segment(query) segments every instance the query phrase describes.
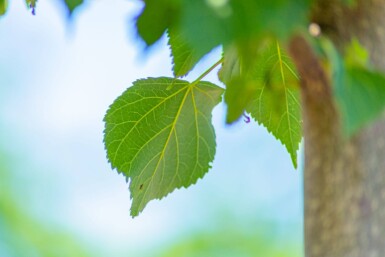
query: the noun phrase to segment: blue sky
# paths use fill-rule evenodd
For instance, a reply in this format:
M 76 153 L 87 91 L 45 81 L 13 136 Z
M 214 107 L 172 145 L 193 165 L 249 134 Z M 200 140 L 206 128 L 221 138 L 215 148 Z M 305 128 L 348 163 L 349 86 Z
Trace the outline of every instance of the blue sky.
M 75 233 L 85 241 L 100 247 L 102 251 L 114 251 L 117 257 L 122 252 L 136 252 L 148 247 L 157 247 L 183 234 L 198 230 L 218 226 L 227 221 L 243 226 L 245 220 L 257 223 L 269 220 L 275 224 L 277 234 L 283 237 L 293 235 L 301 241 L 301 169 L 294 171 L 289 156 L 282 145 L 262 127 L 242 122 L 229 126 L 224 124 L 225 104 L 215 108 L 213 120 L 217 135 L 217 152 L 213 167 L 205 177 L 189 189 L 177 190 L 161 201 L 152 201 L 138 218 L 131 219 L 129 215 L 130 199 L 128 188 L 124 178 L 112 170 L 106 159 L 102 141 L 103 117 L 109 105 L 134 81 L 141 77 L 172 76 L 170 54 L 164 39 L 144 54 L 142 45 L 134 33 L 132 20 L 140 9 L 139 1 L 110 0 L 90 1 L 77 11 L 72 21 L 68 23 L 59 1 L 39 1 L 35 17 L 26 10 L 23 0 L 12 0 L 7 15 L 0 19 L 0 137 L 1 147 L 19 161 L 13 171 L 17 176 L 19 187 L 29 192 L 26 204 L 34 215 Z M 194 79 L 220 57 L 220 49 L 215 49 L 186 79 Z M 218 84 L 215 71 L 206 78 Z

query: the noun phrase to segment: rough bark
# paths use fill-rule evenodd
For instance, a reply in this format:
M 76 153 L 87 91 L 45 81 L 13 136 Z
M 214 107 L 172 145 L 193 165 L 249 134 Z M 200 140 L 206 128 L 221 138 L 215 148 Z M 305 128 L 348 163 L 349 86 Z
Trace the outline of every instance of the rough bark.
M 305 150 L 304 190 L 305 198 L 305 257 L 380 257 L 385 256 L 385 116 L 361 131 L 353 138 L 346 140 L 341 133 L 339 115 L 331 93 L 330 80 L 304 38 L 297 37 L 292 40 L 289 50 L 297 66 L 302 79 L 301 84 L 304 126 Z M 313 12 L 313 20 L 321 26 L 323 32 L 329 36 L 341 50 L 353 38 L 358 39 L 369 51 L 372 64 L 377 68 L 385 71 L 385 0 L 359 0 L 355 8 L 348 8 L 341 5 L 340 0 L 320 0 Z

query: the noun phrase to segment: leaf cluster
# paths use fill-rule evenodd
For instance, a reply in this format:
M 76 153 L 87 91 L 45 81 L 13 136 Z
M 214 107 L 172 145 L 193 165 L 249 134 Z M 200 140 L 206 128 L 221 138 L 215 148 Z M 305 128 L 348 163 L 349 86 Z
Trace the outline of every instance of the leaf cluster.
M 267 128 L 286 148 L 292 157 L 293 165 L 297 167 L 297 152 L 301 138 L 301 121 L 298 88 L 298 75 L 295 68 L 283 47 L 289 34 L 306 26 L 306 12 L 310 2 L 306 0 L 284 1 L 262 1 L 246 0 L 242 1 L 164 0 L 146 0 L 144 7 L 136 22 L 137 32 L 149 47 L 167 33 L 173 64 L 174 78 L 149 78 L 136 81 L 111 105 L 105 117 L 105 145 L 111 165 L 130 180 L 130 189 L 133 200 L 131 214 L 136 217 L 151 199 L 160 199 L 175 189 L 193 184 L 208 171 L 215 154 L 215 135 L 211 122 L 211 111 L 221 100 L 222 94 L 228 107 L 226 123 L 234 123 L 246 112 L 258 122 Z M 192 83 L 178 79 L 188 74 L 202 58 L 218 45 L 223 46 L 223 56 L 219 61 Z M 219 78 L 225 84 L 226 89 L 202 80 L 204 76 L 220 64 Z
M 130 183 L 132 201 L 131 216 L 137 216 L 150 200 L 162 198 L 176 189 L 194 184 L 208 172 L 214 159 L 216 149 L 215 132 L 211 122 L 212 109 L 224 99 L 227 107 L 226 122 L 230 124 L 236 122 L 243 116 L 251 117 L 266 128 L 287 150 L 295 167 L 297 167 L 297 153 L 301 139 L 301 128 L 302 124 L 299 91 L 300 76 L 286 51 L 288 39 L 294 34 L 306 34 L 313 0 L 144 0 L 143 9 L 135 20 L 137 34 L 149 48 L 167 34 L 173 65 L 173 77 L 148 78 L 138 80 L 111 104 L 104 119 L 105 123 L 104 140 L 107 156 L 113 168 L 124 175 Z M 340 54 L 329 40 L 321 36 L 315 40 L 314 49 L 319 51 L 331 68 L 334 96 L 340 110 L 343 131 L 347 137 L 353 135 L 383 112 L 385 104 L 385 78 L 383 73 L 374 69 L 370 64 L 367 52 L 356 39 Z M 221 59 L 193 82 L 182 80 L 197 64 L 206 55 L 216 46 L 221 46 L 223 51 Z M 206 75 L 221 65 L 218 75 L 223 85 L 217 85 L 203 80 Z M 84 0 L 62 0 L 70 15 Z M 6 12 L 9 0 L 0 0 L 0 15 Z M 26 0 L 26 4 L 34 14 L 37 0 Z M 338 0 L 352 8 L 356 8 L 356 0 Z
M 249 115 L 266 129 L 285 146 L 292 159 L 293 165 L 297 168 L 297 153 L 302 136 L 301 131 L 302 124 L 299 91 L 300 76 L 285 50 L 288 38 L 295 33 L 305 33 L 313 0 L 146 0 L 143 9 L 136 21 L 137 32 L 149 48 L 166 33 L 171 52 L 174 78 L 150 78 L 137 81 L 112 104 L 106 115 L 105 141 L 108 158 L 113 166 L 130 180 L 130 189 L 133 200 L 131 214 L 136 217 L 150 200 L 162 198 L 175 189 L 193 184 L 207 172 L 215 155 L 215 135 L 211 122 L 211 111 L 220 101 L 222 94 L 227 107 L 226 123 L 237 122 L 242 116 Z M 330 42 L 316 38 L 332 69 L 333 91 L 341 113 L 344 134 L 351 136 L 383 111 L 385 104 L 384 75 L 370 67 L 366 50 L 355 40 L 341 56 Z M 188 74 L 202 58 L 217 46 L 222 46 L 223 52 L 221 60 L 192 83 L 177 79 Z M 218 75 L 225 88 L 200 80 L 220 63 Z M 351 8 L 355 7 L 355 1 L 340 0 Z

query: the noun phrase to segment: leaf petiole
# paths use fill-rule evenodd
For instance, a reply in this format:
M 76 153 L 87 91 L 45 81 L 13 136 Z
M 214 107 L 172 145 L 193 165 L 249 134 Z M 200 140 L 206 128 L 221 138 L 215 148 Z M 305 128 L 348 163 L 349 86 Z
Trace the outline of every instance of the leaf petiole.
M 202 74 L 195 80 L 190 84 L 193 85 L 194 85 L 198 83 L 214 69 L 219 65 L 223 63 L 224 59 L 223 57 L 213 65 Z

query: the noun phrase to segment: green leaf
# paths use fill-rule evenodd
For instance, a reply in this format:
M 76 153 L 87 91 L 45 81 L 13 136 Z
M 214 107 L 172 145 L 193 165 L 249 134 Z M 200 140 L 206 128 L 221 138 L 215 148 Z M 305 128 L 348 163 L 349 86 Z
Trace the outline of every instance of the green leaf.
M 6 0 L 0 0 L 0 16 L 5 14 L 7 10 L 8 6 L 8 1 Z
M 373 72 L 361 67 L 347 67 L 344 71 L 342 82 L 336 84 L 334 88 L 334 93 L 340 108 L 343 122 L 343 128 L 346 135 L 351 136 L 367 124 L 375 119 L 384 111 L 385 103 L 385 79 L 384 75 L 378 72 Z
M 272 35 L 280 39 L 286 39 L 293 31 L 299 27 L 306 28 L 308 21 L 308 14 L 310 7 L 310 0 L 257 0 L 245 0 L 241 1 L 237 0 L 231 0 L 231 7 L 234 11 L 234 15 L 232 21 L 233 33 L 236 37 L 241 38 L 245 36 L 250 36 L 260 38 L 261 36 Z
M 256 96 L 247 109 L 246 109 L 256 121 L 266 127 L 268 131 L 272 133 L 285 146 L 291 157 L 294 167 L 297 168 L 297 152 L 302 138 L 302 134 L 301 126 L 302 122 L 301 117 L 301 109 L 299 95 L 299 80 L 294 66 L 289 57 L 284 53 L 277 42 L 276 47 L 270 46 L 266 50 L 261 56 L 256 72 L 256 77 L 261 79 L 257 85 L 257 91 Z
M 246 108 L 255 98 L 258 90 L 258 86 L 256 80 L 248 79 L 244 77 L 235 77 L 230 81 L 226 84 L 225 99 L 228 109 L 227 107 L 226 123 L 230 124 L 236 121 L 241 117 L 244 112 Z
M 201 52 L 197 49 L 192 48 L 186 41 L 181 32 L 174 29 L 169 29 L 168 32 L 169 41 L 168 41 L 171 51 L 173 63 L 173 72 L 175 77 L 182 77 L 188 74 L 205 54 L 205 52 Z
M 255 96 L 257 88 L 254 74 L 249 72 L 245 72 L 245 64 L 241 59 L 240 55 L 236 46 L 232 45 L 224 48 L 224 61 L 221 69 L 218 74 L 219 78 L 226 86 L 225 97 L 225 101 L 227 105 L 226 123 L 232 123 L 239 119 L 244 112 L 246 108 L 250 103 Z M 243 67 L 241 75 L 241 66 Z
M 236 47 L 234 46 L 225 46 L 224 49 L 223 56 L 224 60 L 221 68 L 218 73 L 218 76 L 219 80 L 226 84 L 227 83 L 234 77 L 240 76 L 240 58 Z
M 368 63 L 368 56 L 366 50 L 355 40 L 347 47 L 344 60 L 340 55 L 331 41 L 325 38 L 321 38 L 321 46 L 331 64 L 333 72 L 333 92 L 339 108 L 342 120 L 342 127 L 344 135 L 351 137 L 361 129 L 382 114 L 385 108 L 385 77 L 383 73 L 370 69 L 370 63 Z
M 114 168 L 131 180 L 130 185 L 131 196 L 133 200 L 131 210 L 131 216 L 137 216 L 150 200 L 162 198 L 177 188 L 187 187 L 193 184 L 207 172 L 215 154 L 215 133 L 211 121 L 211 113 L 214 107 L 220 102 L 223 89 L 209 82 L 190 83 L 182 80 L 162 77 L 138 80 L 119 97 L 115 101 L 108 110 L 104 120 L 105 124 L 104 140 L 108 158 Z
M 69 17 L 73 12 L 74 10 L 82 4 L 83 4 L 84 0 L 64 0 L 66 6 L 68 11 Z
M 180 19 L 180 30 L 184 32 L 186 42 L 194 49 L 202 53 L 209 53 L 211 50 L 224 42 L 229 41 L 229 28 L 226 24 L 229 22 L 227 17 L 217 13 L 214 9 L 210 8 L 207 4 L 208 1 L 202 0 L 182 0 L 182 5 Z
M 137 19 L 136 24 L 137 31 L 140 36 L 148 46 L 153 44 L 158 41 L 168 28 L 178 19 L 179 13 L 179 0 L 145 0 L 145 6 L 141 14 Z
M 225 99 L 228 108 L 226 121 L 230 123 L 234 122 L 243 114 L 245 110 L 260 124 L 261 124 L 279 140 L 285 145 L 291 157 L 294 167 L 297 167 L 297 152 L 301 138 L 301 120 L 299 98 L 299 80 L 294 65 L 278 44 L 268 38 L 259 45 L 252 41 L 248 44 L 226 47 L 224 49 L 224 63 L 218 75 L 221 81 L 226 84 Z M 245 48 L 249 53 L 249 57 L 245 57 Z
M 185 32 L 187 42 L 195 49 L 200 49 L 206 52 L 219 45 L 224 45 L 231 44 L 235 41 L 240 41 L 254 39 L 260 39 L 266 36 L 273 36 L 282 39 L 286 39 L 294 31 L 299 28 L 306 28 L 308 24 L 308 18 L 311 0 L 293 0 L 289 1 L 277 0 L 188 0 L 182 0 L 182 4 L 180 20 L 181 29 Z
M 277 139 L 281 141 L 288 151 L 291 157 L 294 167 L 297 168 L 297 153 L 302 136 L 301 133 L 301 123 L 302 125 L 299 97 L 299 88 L 298 84 L 299 80 L 294 65 L 286 54 L 285 54 L 277 43 L 276 46 L 267 47 L 259 59 L 255 75 L 258 79 L 255 85 L 257 90 L 254 98 L 251 103 L 246 109 L 256 121 L 266 127 L 268 131 L 272 133 Z

